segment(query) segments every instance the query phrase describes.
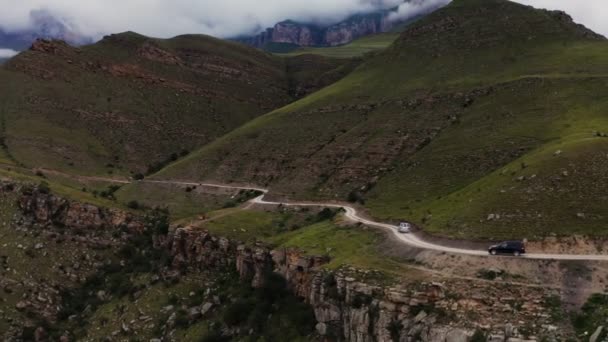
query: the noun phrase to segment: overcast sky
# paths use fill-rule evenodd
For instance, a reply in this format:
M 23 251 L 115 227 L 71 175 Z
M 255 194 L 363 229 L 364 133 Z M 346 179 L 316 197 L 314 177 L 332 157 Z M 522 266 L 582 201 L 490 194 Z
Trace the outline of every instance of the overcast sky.
M 258 31 L 284 19 L 307 21 L 315 20 L 325 22 L 337 21 L 355 13 L 367 12 L 381 8 L 387 8 L 401 4 L 404 0 L 154 0 L 0 0 L 0 28 L 9 31 L 24 29 L 31 25 L 30 14 L 33 10 L 46 10 L 64 21 L 82 34 L 96 38 L 106 34 L 130 30 L 157 37 L 169 37 L 185 33 L 203 33 L 223 37 L 228 37 Z M 574 16 L 576 20 L 604 35 L 608 35 L 608 0 L 516 0 L 519 2 L 540 7 L 565 10 Z M 405 16 L 414 14 L 430 4 L 446 3 L 451 0 L 414 0 L 418 5 L 404 5 L 401 9 L 401 14 Z

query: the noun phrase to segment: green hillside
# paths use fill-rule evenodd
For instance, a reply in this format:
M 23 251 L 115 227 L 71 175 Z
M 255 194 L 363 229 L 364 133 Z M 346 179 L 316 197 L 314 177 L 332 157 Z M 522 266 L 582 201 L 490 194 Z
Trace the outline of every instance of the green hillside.
M 346 61 L 317 57 L 313 59 L 300 57 L 285 59 L 238 44 L 200 35 L 187 35 L 165 40 L 150 38 L 129 32 L 107 37 L 95 45 L 73 48 L 62 42 L 39 41 L 28 51 L 0 66 L 0 124 L 4 154 L 15 163 L 29 167 L 45 167 L 78 174 L 124 174 L 153 172 L 254 118 L 291 102 L 341 77 L 350 69 L 338 70 Z M 307 70 L 307 77 L 296 74 Z
M 307 54 L 315 54 L 329 57 L 342 58 L 360 57 L 368 53 L 381 50 L 388 47 L 399 37 L 399 33 L 390 32 L 388 33 L 384 33 L 362 37 L 348 44 L 335 47 L 324 47 L 320 48 L 310 47 L 304 47 L 290 50 L 285 54 L 288 56 L 295 56 Z
M 564 13 L 544 11 L 502 0 L 456 0 L 450 5 L 409 26 L 391 47 L 371 58 L 347 77 L 308 97 L 251 121 L 160 172 L 156 178 L 202 179 L 229 182 L 249 182 L 270 187 L 274 194 L 290 198 L 354 200 L 364 203 L 372 216 L 389 220 L 410 219 L 432 233 L 445 236 L 489 239 L 515 237 L 535 238 L 552 234 L 580 233 L 602 235 L 608 234 L 608 208 L 601 205 L 608 188 L 604 175 L 608 170 L 608 115 L 608 102 L 604 96 L 608 82 L 608 44 L 604 38 L 575 23 Z

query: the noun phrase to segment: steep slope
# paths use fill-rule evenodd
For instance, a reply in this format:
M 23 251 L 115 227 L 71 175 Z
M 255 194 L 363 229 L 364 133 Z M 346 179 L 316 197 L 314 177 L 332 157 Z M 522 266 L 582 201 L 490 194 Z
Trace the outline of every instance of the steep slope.
M 357 39 L 348 44 L 335 47 L 306 47 L 298 48 L 285 54 L 289 56 L 297 56 L 307 54 L 321 55 L 323 56 L 339 58 L 344 58 L 359 57 L 371 53 L 383 50 L 389 47 L 401 34 L 397 32 L 392 32 L 388 33 L 384 33 L 367 36 Z
M 283 21 L 255 36 L 235 38 L 235 40 L 254 47 L 277 53 L 292 51 L 300 47 L 333 47 L 348 44 L 359 38 L 388 32 L 399 31 L 410 23 L 448 3 L 447 1 L 429 3 L 404 0 L 403 5 L 407 3 L 415 3 L 416 10 L 406 16 L 399 12 L 399 7 L 389 8 L 370 13 L 362 13 L 354 15 L 336 23 L 326 24 L 300 22 L 292 20 Z
M 325 74 L 343 65 L 347 61 L 300 57 L 289 60 L 290 70 L 310 69 L 306 78 L 290 74 L 286 60 L 234 43 L 203 36 L 182 36 L 167 40 L 153 39 L 132 33 L 108 36 L 95 45 L 75 48 L 58 41 L 37 41 L 30 50 L 9 61 L 0 71 L 0 109 L 5 150 L 16 162 L 31 167 L 45 167 L 77 173 L 144 173 L 154 171 L 194 149 L 212 141 L 249 120 L 286 104 L 301 96 L 342 76 L 345 71 Z
M 552 233 L 569 234 L 574 231 L 591 234 L 607 234 L 608 212 L 597 202 L 608 190 L 603 174 L 608 170 L 605 159 L 608 142 L 603 136 L 608 129 L 607 103 L 604 98 L 608 73 L 608 43 L 600 36 L 575 23 L 564 13 L 539 10 L 502 0 L 459 0 L 408 27 L 392 47 L 367 62 L 348 77 L 300 101 L 252 121 L 161 172 L 157 177 L 247 182 L 270 186 L 275 194 L 306 199 L 317 198 L 349 199 L 365 202 L 372 215 L 387 219 L 410 219 L 431 232 L 449 236 L 491 238 L 544 236 Z M 576 176 L 569 181 L 563 181 L 565 173 Z

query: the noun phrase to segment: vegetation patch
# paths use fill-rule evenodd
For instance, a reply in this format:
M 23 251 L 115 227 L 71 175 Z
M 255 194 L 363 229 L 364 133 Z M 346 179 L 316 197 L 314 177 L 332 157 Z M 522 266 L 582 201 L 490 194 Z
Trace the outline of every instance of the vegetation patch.
M 604 294 L 593 294 L 582 307 L 579 313 L 573 314 L 572 322 L 575 329 L 579 336 L 587 336 L 593 334 L 598 327 L 603 326 L 605 327 L 608 319 L 608 295 Z M 607 336 L 608 336 L 608 332 L 605 328 L 598 340 L 601 340 Z

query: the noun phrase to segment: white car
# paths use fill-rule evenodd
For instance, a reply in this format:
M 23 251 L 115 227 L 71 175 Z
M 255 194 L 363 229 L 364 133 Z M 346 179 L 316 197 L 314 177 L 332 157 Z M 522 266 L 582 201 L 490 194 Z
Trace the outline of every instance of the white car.
M 398 232 L 401 233 L 405 234 L 411 232 L 411 224 L 407 222 L 401 222 L 398 227 Z

